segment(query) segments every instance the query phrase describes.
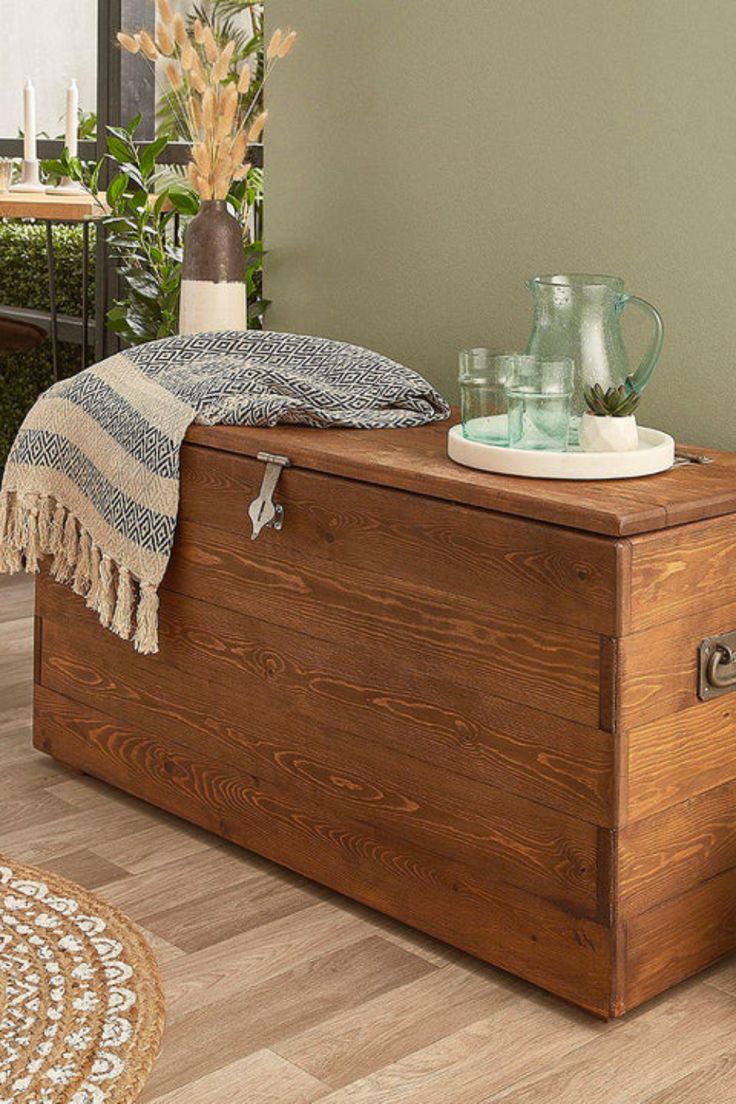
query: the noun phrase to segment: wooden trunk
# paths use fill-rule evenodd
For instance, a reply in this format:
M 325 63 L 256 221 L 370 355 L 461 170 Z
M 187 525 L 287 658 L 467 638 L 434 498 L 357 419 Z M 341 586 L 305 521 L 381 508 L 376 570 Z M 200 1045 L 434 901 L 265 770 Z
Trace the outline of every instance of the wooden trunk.
M 41 575 L 37 589 L 35 744 L 55 757 L 536 983 L 602 1016 L 617 1016 L 736 948 L 736 696 L 697 697 L 701 640 L 736 628 L 732 552 L 736 531 L 736 456 L 713 453 L 715 461 L 636 481 L 579 485 L 497 477 L 456 467 L 444 456 L 445 425 L 398 432 L 193 428 L 183 451 L 182 497 L 176 547 L 161 593 L 161 651 L 143 658 L 100 626 L 78 597 Z M 259 450 L 291 457 L 273 498 L 285 508 L 283 529 L 267 528 L 252 542 L 247 510 L 264 476 Z

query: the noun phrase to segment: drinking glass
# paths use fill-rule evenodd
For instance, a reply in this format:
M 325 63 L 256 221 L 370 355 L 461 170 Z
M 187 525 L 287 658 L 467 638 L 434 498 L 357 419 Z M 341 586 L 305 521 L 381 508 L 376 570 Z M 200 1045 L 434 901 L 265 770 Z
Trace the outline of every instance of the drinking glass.
M 510 447 L 535 450 L 567 451 L 570 425 L 571 401 L 574 388 L 574 361 L 566 356 L 550 359 L 529 355 L 515 357 L 513 376 L 507 388 L 509 439 Z
M 461 350 L 459 357 L 459 381 L 461 397 L 461 410 L 463 433 L 466 438 L 488 444 L 508 446 L 508 418 L 507 387 L 513 376 L 516 353 L 497 353 L 485 348 Z

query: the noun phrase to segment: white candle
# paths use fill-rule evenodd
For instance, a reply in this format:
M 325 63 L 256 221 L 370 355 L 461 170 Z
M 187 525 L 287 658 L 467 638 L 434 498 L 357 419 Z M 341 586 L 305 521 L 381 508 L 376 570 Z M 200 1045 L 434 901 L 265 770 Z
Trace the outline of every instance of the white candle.
M 66 111 L 65 144 L 71 157 L 76 157 L 78 153 L 78 113 L 79 95 L 76 79 L 71 79 L 66 95 Z
M 24 143 L 24 161 L 36 161 L 37 157 L 36 136 L 36 121 L 35 92 L 30 77 L 26 82 L 23 92 L 23 121 Z

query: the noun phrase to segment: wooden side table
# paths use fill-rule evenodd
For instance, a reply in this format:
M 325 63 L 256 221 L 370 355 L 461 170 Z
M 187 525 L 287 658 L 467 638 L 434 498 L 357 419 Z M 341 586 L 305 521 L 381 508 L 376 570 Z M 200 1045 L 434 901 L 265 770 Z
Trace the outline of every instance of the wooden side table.
M 57 195 L 52 193 L 11 192 L 0 195 L 0 218 L 8 219 L 33 220 L 45 223 L 50 307 L 50 329 L 54 380 L 58 379 L 58 321 L 56 267 L 53 240 L 53 225 L 81 223 L 83 228 L 82 278 L 82 338 L 81 367 L 83 371 L 87 364 L 88 293 L 89 229 L 91 223 L 101 219 L 108 213 L 103 196 L 95 198 L 81 192 L 79 196 Z

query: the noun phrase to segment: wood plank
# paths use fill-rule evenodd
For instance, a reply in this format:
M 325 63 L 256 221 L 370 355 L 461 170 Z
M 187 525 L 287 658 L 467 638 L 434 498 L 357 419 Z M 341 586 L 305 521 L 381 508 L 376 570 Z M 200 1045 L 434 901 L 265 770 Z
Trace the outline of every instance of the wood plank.
M 268 560 L 248 538 L 222 537 L 197 524 L 180 522 L 177 543 L 162 587 L 313 636 L 341 647 L 400 651 L 406 671 L 450 679 L 463 686 L 476 686 L 480 680 L 490 693 L 597 727 L 599 716 L 599 636 L 456 598 L 448 598 L 428 589 L 335 564 L 327 570 Z
M 232 936 L 259 927 L 283 916 L 295 916 L 298 912 L 331 895 L 329 891 L 288 871 L 283 871 L 280 879 L 276 881 L 270 868 L 248 877 L 246 893 L 241 885 L 229 886 L 217 893 L 215 909 L 212 894 L 203 895 L 183 906 L 169 904 L 141 917 L 141 925 L 187 953 L 223 942 Z
M 704 703 L 699 701 L 689 708 L 632 728 L 628 733 L 628 796 L 622 822 L 637 820 L 736 778 L 736 698 L 726 695 Z
M 715 611 L 736 601 L 736 579 L 733 568 L 733 550 L 736 543 L 736 517 L 728 517 L 676 527 L 664 533 L 650 534 L 634 538 L 630 542 L 632 559 L 631 570 L 632 631 L 710 610 Z
M 275 497 L 286 510 L 283 530 L 263 529 L 257 542 L 263 557 L 301 564 L 343 564 L 413 583 L 463 597 L 601 633 L 616 634 L 623 630 L 617 612 L 621 608 L 620 561 L 628 551 L 628 544 L 403 492 L 293 468 L 283 471 Z M 188 445 L 182 453 L 180 519 L 234 534 L 238 539 L 248 532 L 247 506 L 259 492 L 264 467 L 262 461 Z
M 174 1090 L 241 1057 L 245 1048 L 252 1051 L 267 1047 L 297 1030 L 304 1030 L 340 1007 L 348 1008 L 374 996 L 436 970 L 425 961 L 375 936 L 370 936 L 348 947 L 332 950 L 307 963 L 297 963 L 265 984 L 244 986 L 234 998 L 199 1009 L 168 1025 L 164 1035 L 163 1053 L 154 1067 L 147 1089 L 149 1097 Z
M 332 901 L 319 903 L 300 911 L 294 919 L 285 917 L 227 939 L 214 946 L 200 949 L 166 965 L 163 976 L 167 999 L 167 1022 L 173 1024 L 195 1011 L 217 1004 L 225 1004 L 246 986 L 264 985 L 297 964 L 305 965 L 331 951 L 354 945 L 371 935 L 384 934 L 375 930 L 365 918 L 374 915 L 373 911 L 336 896 Z M 406 939 L 401 945 L 415 955 L 413 940 L 426 938 L 406 928 Z M 274 865 L 274 880 L 280 879 L 284 871 Z
M 627 924 L 627 978 L 626 1007 L 631 1009 L 680 981 L 694 974 L 736 949 L 736 870 L 731 869 L 683 894 L 630 919 Z
M 88 889 L 93 890 L 100 886 L 130 877 L 129 872 L 109 862 L 88 848 L 82 848 L 51 859 L 44 863 L 44 868 L 74 882 L 80 883 Z
M 695 1104 L 698 1100 L 710 1104 L 731 1104 L 736 1098 L 736 1055 L 729 1044 L 729 1049 L 713 1060 L 703 1062 L 679 1079 L 673 1084 L 647 1097 L 642 1104 Z
M 736 602 L 722 607 L 680 618 L 675 622 L 661 624 L 622 638 L 619 645 L 620 669 L 621 722 L 627 729 L 697 706 L 705 708 L 697 696 L 698 674 L 698 647 L 705 637 L 736 629 Z
M 201 700 L 206 686 L 191 675 L 185 687 L 151 680 L 147 689 L 140 679 L 109 676 L 105 658 L 79 660 L 71 656 L 62 634 L 49 625 L 50 657 L 43 666 L 43 685 L 96 709 L 109 710 L 117 719 L 157 732 L 161 739 L 197 753 L 203 746 L 208 748 L 213 762 L 252 775 L 279 795 L 293 794 L 316 807 L 324 805 L 347 824 L 382 826 L 407 844 L 428 848 L 553 900 L 562 901 L 590 916 L 599 911 L 597 828 L 488 786 L 458 778 L 431 765 L 380 749 L 333 726 L 327 729 L 291 714 L 282 702 L 278 720 L 264 724 L 264 715 L 245 686 L 228 704 L 237 720 L 219 720 Z
M 736 454 L 702 449 L 716 461 L 709 465 L 687 465 L 653 476 L 630 480 L 577 482 L 509 477 L 465 468 L 450 461 L 446 453 L 446 436 L 450 421 L 412 429 L 316 431 L 305 427 L 250 428 L 226 426 L 191 426 L 186 439 L 194 444 L 253 457 L 261 450 L 288 455 L 296 466 L 482 508 L 602 534 L 624 536 L 736 512 Z
M 354 648 L 338 648 L 319 640 L 168 592 L 163 595 L 160 613 L 161 654 L 139 658 L 128 645 L 101 630 L 95 617 L 67 590 L 40 576 L 39 589 L 46 618 L 71 627 L 82 655 L 95 656 L 133 688 L 126 698 L 134 700 L 136 685 L 155 694 L 159 686 L 170 686 L 196 713 L 206 710 L 225 721 L 244 712 L 244 700 L 255 714 L 268 715 L 277 697 L 281 706 L 292 701 L 300 715 L 310 718 L 315 729 L 338 728 L 380 748 L 429 763 L 477 783 L 485 783 L 603 826 L 613 826 L 613 735 L 490 696 L 482 690 L 452 684 L 447 678 L 405 667 L 403 653 L 386 649 L 370 652 Z M 103 690 L 107 679 L 96 678 L 88 691 Z M 188 687 L 193 671 L 198 684 L 196 695 Z
M 88 659 L 78 659 L 65 629 L 45 619 L 49 651 L 42 668 L 43 685 L 93 709 L 104 709 L 122 721 L 154 732 L 171 747 L 186 755 L 207 746 L 212 762 L 256 778 L 276 795 L 290 794 L 316 808 L 322 808 L 347 825 L 382 828 L 408 847 L 417 845 L 544 896 L 564 903 L 592 917 L 600 909 L 597 829 L 590 824 L 451 773 L 345 733 L 333 724 L 316 726 L 293 705 L 281 699 L 278 718 L 265 713 L 247 683 L 223 702 L 224 686 L 214 684 L 214 706 L 223 719 L 211 714 L 207 685 L 189 673 L 183 682 L 143 671 L 121 674 L 103 651 Z
M 486 970 L 470 971 L 449 966 L 359 1005 L 349 1012 L 342 1011 L 274 1046 L 277 1052 L 331 1087 L 336 1088 L 360 1079 L 381 1068 L 489 1016 L 499 1004 L 499 990 Z M 441 1009 L 440 1014 L 428 1017 L 425 1010 L 430 1006 Z
M 0 218 L 33 219 L 70 222 L 83 221 L 92 218 L 101 218 L 109 213 L 103 193 L 97 199 L 85 193 L 75 196 L 56 195 L 52 193 L 10 192 L 0 196 Z
M 25 574 L 19 574 L 12 576 L 0 575 L 0 624 L 29 616 L 33 590 L 33 582 L 31 577 Z
M 482 1104 L 569 1104 L 649 1104 L 650 1096 L 676 1080 L 691 1068 L 694 1056 L 713 1057 L 723 1052 L 736 1026 L 736 1004 L 705 987 L 695 993 L 679 993 L 610 1030 L 600 1037 L 550 1063 L 528 1068 L 515 1086 L 483 1097 Z M 688 1104 L 712 1104 L 708 1097 L 691 1097 Z
M 634 915 L 671 898 L 680 895 L 694 886 L 736 865 L 736 779 L 717 788 L 698 795 L 649 817 L 630 824 L 619 832 L 619 887 L 621 916 Z
M 214 768 L 208 746 L 182 752 L 150 731 L 122 725 L 101 714 L 41 687 L 37 691 L 35 743 L 44 750 L 135 793 L 251 849 L 485 959 L 519 974 L 606 1016 L 610 1009 L 609 980 L 610 932 L 589 919 L 578 918 L 539 897 L 509 885 L 495 886 L 458 863 L 414 845 L 410 849 L 382 828 L 344 824 L 322 805 L 312 809 L 289 793 L 276 792 L 257 778 L 226 766 Z
M 449 1036 L 321 1098 L 325 1104 L 480 1104 L 495 1092 L 502 1094 L 534 1070 L 546 1070 L 587 1044 L 597 1047 L 603 1033 L 611 1032 L 611 1026 L 584 1020 L 570 1010 L 521 1000 L 515 995 L 483 1018 Z M 543 1104 L 556 1104 L 553 1098 Z
M 305 1072 L 267 1049 L 261 1049 L 200 1078 L 183 1087 L 179 1087 L 164 1095 L 153 1097 L 147 1088 L 140 1099 L 140 1104 L 219 1104 L 225 1101 L 245 1101 L 252 1104 L 311 1104 L 327 1092 L 327 1088 Z

